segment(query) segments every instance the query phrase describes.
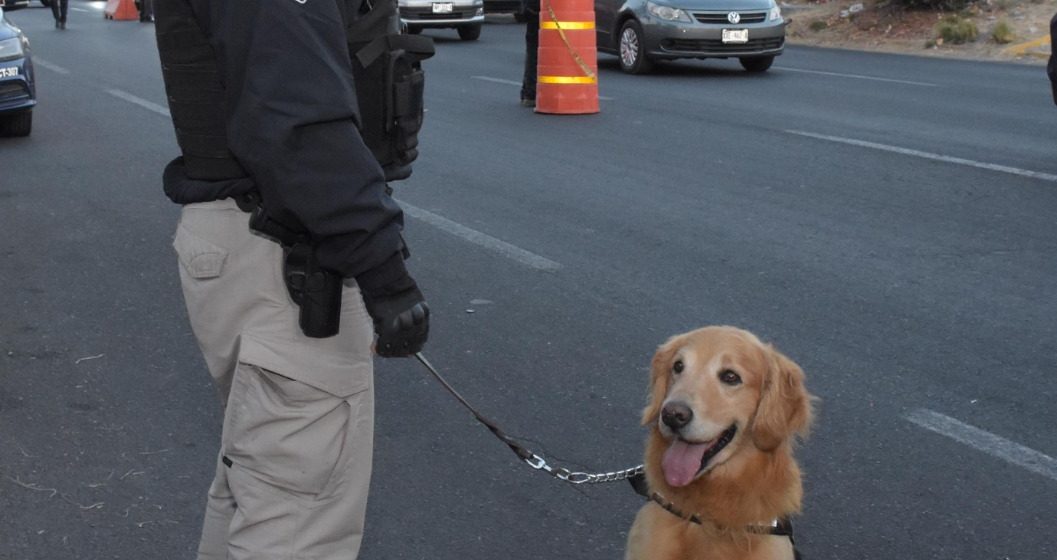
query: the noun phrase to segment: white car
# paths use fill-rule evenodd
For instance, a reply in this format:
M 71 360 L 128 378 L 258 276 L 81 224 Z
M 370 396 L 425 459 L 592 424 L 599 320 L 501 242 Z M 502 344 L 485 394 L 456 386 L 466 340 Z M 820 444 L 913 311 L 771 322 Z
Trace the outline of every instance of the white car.
M 418 33 L 425 28 L 455 28 L 462 40 L 472 41 L 479 38 L 484 20 L 484 9 L 483 0 L 398 0 L 401 20 L 410 34 Z

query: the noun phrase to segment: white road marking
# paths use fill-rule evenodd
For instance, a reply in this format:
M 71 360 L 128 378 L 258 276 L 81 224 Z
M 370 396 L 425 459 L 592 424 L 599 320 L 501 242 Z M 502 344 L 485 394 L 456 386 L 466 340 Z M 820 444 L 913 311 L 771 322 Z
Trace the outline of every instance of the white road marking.
M 92 12 L 92 10 L 84 9 L 83 8 L 71 7 L 70 10 L 79 12 L 90 13 Z
M 509 80 L 506 79 L 496 78 L 485 76 L 472 76 L 472 78 L 480 80 L 492 82 L 517 86 L 521 86 L 523 84 L 519 81 Z
M 812 70 L 784 67 L 775 67 L 774 70 L 813 74 L 837 77 L 894 83 L 927 87 L 939 87 L 938 84 L 914 81 L 878 77 L 863 75 Z
M 512 85 L 520 87 L 523 82 L 511 80 L 491 77 L 487 76 L 471 76 L 471 78 L 490 82 L 503 84 Z M 600 95 L 598 100 L 610 101 L 614 100 L 614 98 Z
M 32 60 L 34 65 L 41 67 L 56 73 L 65 75 L 70 73 L 70 71 L 62 67 L 46 61 L 37 56 L 33 56 Z
M 562 268 L 561 264 L 503 241 L 440 216 L 402 201 L 398 202 L 406 214 L 448 233 L 532 268 L 545 271 L 554 271 Z
M 907 414 L 905 418 L 916 425 L 952 439 L 1003 460 L 1051 479 L 1057 481 L 1057 460 L 1040 452 L 928 409 L 918 409 Z
M 167 107 L 162 106 L 152 102 L 123 91 L 115 89 L 110 89 L 106 92 L 111 95 L 139 106 L 166 117 L 172 117 Z
M 996 164 L 905 148 L 872 142 L 795 130 L 785 130 L 786 133 L 833 142 L 885 151 L 948 163 L 963 165 L 993 171 L 1053 182 L 1057 182 L 1057 175 Z
M 438 215 L 398 200 L 406 214 L 429 224 L 437 228 L 525 265 L 539 270 L 552 271 L 560 269 L 561 264 L 460 224 Z M 118 89 L 109 89 L 108 93 L 116 97 L 142 107 L 158 114 L 170 117 L 169 109 Z

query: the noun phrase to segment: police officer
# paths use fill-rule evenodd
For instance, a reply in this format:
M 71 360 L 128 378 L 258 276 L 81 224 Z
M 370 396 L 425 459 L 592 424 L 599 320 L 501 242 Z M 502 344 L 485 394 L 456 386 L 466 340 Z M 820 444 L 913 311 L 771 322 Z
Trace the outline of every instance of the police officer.
M 183 207 L 174 242 L 191 326 L 225 407 L 220 452 L 208 499 L 198 556 L 199 560 L 286 558 L 355 559 L 361 542 L 372 457 L 374 389 L 371 345 L 382 356 L 407 356 L 421 349 L 427 338 L 429 313 L 422 295 L 404 264 L 407 253 L 401 234 L 404 214 L 388 193 L 383 169 L 357 131 L 361 123 L 346 34 L 348 19 L 368 8 L 353 0 L 156 0 L 157 34 L 171 110 L 183 154 L 167 166 L 164 176 L 165 193 Z M 251 215 L 277 227 L 263 232 L 293 232 L 318 268 L 341 277 L 338 334 L 306 336 L 297 297 L 314 282 L 312 273 L 300 275 L 302 284 L 290 283 L 291 247 L 250 230 Z
M 145 23 L 154 22 L 154 17 L 153 4 L 154 0 L 141 0 L 137 4 L 139 11 L 139 21 Z
M 68 10 L 68 0 L 52 0 L 51 5 L 51 9 L 55 23 L 56 30 L 57 29 L 65 30 Z
M 539 38 L 540 0 L 524 0 L 522 10 L 526 20 L 526 29 L 525 38 L 526 52 L 522 86 L 520 96 L 522 106 L 535 108 L 536 102 L 538 53 Z
M 1057 104 L 1057 53 L 1052 52 L 1051 48 L 1051 54 L 1048 60 L 1047 67 L 1047 73 L 1051 86 L 1051 90 L 1054 102 Z M 1050 20 L 1050 30 L 1051 44 L 1057 44 L 1057 14 Z

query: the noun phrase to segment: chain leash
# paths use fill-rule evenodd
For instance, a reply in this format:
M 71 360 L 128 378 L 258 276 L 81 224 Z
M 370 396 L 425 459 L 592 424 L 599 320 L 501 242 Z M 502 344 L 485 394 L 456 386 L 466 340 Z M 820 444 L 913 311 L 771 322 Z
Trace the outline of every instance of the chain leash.
M 468 410 L 473 414 L 476 419 L 486 427 L 499 439 L 504 443 L 525 463 L 533 469 L 545 472 L 559 480 L 575 485 L 608 483 L 634 479 L 645 474 L 644 464 L 618 471 L 599 473 L 575 472 L 563 467 L 550 465 L 543 457 L 527 449 L 500 429 L 495 423 L 480 413 L 448 383 L 420 352 L 413 355 L 448 392 Z

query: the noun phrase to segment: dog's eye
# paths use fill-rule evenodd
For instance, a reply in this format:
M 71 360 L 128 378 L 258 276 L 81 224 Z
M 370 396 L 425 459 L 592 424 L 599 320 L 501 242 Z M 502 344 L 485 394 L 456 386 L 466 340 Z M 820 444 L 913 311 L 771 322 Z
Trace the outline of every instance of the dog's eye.
M 735 372 L 731 370 L 727 369 L 720 372 L 719 376 L 720 380 L 724 383 L 732 386 L 741 384 L 742 381 L 740 376 Z
M 677 374 L 681 373 L 684 369 L 684 363 L 680 360 L 678 360 L 673 364 L 672 369 L 673 367 L 673 372 Z

